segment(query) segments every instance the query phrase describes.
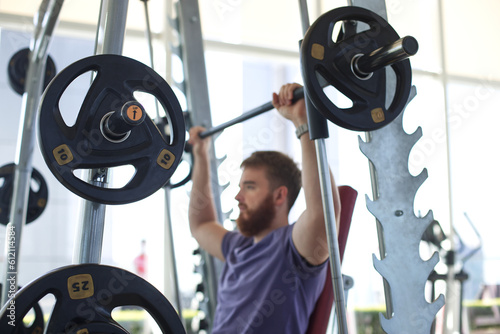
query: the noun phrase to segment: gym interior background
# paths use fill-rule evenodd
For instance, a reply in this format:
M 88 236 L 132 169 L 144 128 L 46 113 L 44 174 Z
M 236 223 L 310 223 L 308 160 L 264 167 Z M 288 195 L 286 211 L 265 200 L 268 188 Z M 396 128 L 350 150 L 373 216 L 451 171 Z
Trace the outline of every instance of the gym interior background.
M 429 175 L 415 197 L 415 214 L 424 216 L 430 209 L 447 235 L 452 228 L 459 239 L 458 262 L 473 250 L 477 250 L 463 265 L 469 277 L 464 286 L 464 305 L 469 308 L 484 306 L 486 316 L 496 319 L 500 328 L 498 287 L 500 283 L 500 227 L 496 213 L 500 180 L 495 149 L 496 127 L 500 122 L 500 68 L 497 57 L 500 51 L 496 32 L 500 31 L 500 2 L 493 0 L 387 0 L 388 21 L 401 36 L 410 35 L 417 39 L 420 51 L 410 59 L 417 93 L 404 112 L 404 128 L 409 134 L 421 127 L 424 134 L 411 151 L 408 167 L 412 175 L 418 175 L 425 167 Z M 271 93 L 287 82 L 301 82 L 298 43 L 302 36 L 298 5 L 294 2 L 283 0 L 199 0 L 213 125 L 217 125 L 271 99 Z M 367 211 L 364 195 L 372 196 L 368 160 L 359 150 L 358 137 L 364 138 L 364 134 L 346 130 L 330 124 L 330 137 L 327 143 L 329 160 L 338 184 L 350 185 L 359 192 L 342 268 L 344 273 L 354 278 L 354 286 L 349 292 L 347 305 L 350 315 L 376 313 L 384 309 L 384 294 L 381 276 L 373 269 L 372 254 L 379 255 L 375 218 Z M 167 294 L 172 290 L 172 272 L 168 265 L 169 250 L 164 247 L 166 210 L 165 192 L 159 191 L 152 196 L 134 204 L 107 207 L 105 240 L 101 262 L 134 271 L 134 260 L 144 249 L 148 257 L 147 280 Z M 49 185 L 49 197 L 46 210 L 37 220 L 24 228 L 20 258 L 19 284 L 23 285 L 55 268 L 73 263 L 73 251 L 81 199 L 63 187 L 46 167 L 37 146 L 34 155 L 33 166 L 43 174 Z M 222 193 L 223 212 L 232 211 L 230 218 L 234 219 L 239 212 L 234 197 L 237 192 L 239 173 L 239 161 L 254 150 L 272 148 L 286 151 L 297 160 L 298 144 L 293 130 L 273 111 L 225 130 L 216 140 L 216 155 L 225 158 L 219 169 L 220 184 L 230 184 Z M 0 128 L 0 166 L 14 161 L 19 129 L 22 97 L 13 91 L 7 80 L 8 61 L 15 52 L 29 45 L 33 27 L 33 16 L 38 10 L 39 0 L 0 1 L 0 87 L 0 94 L 3 106 Z M 63 5 L 59 22 L 49 49 L 58 71 L 77 60 L 93 54 L 100 1 L 68 1 Z M 172 190 L 171 209 L 177 269 L 185 312 L 195 308 L 195 288 L 201 278 L 192 271 L 198 259 L 192 254 L 197 245 L 189 234 L 187 215 L 189 189 L 188 185 Z M 182 62 L 171 55 L 170 46 L 176 43 L 166 20 L 175 4 L 168 0 L 150 0 L 149 5 L 153 43 L 155 70 L 170 82 L 182 80 Z M 143 2 L 138 0 L 130 0 L 123 54 L 150 65 Z M 69 117 L 78 113 L 75 107 L 88 89 L 88 81 L 80 80 L 72 84 L 70 97 L 63 101 Z M 309 3 L 311 22 L 323 12 L 347 4 L 343 1 L 314 0 Z M 444 248 L 436 271 L 446 271 Z M 422 243 L 422 257 L 429 256 L 429 245 Z M 117 170 L 112 177 L 119 182 L 122 171 Z M 185 101 L 179 91 L 179 100 L 184 109 Z M 4 240 L 5 229 L 0 229 L 0 240 Z M 470 316 L 467 320 L 474 328 L 474 319 Z M 293 215 L 300 210 L 300 202 Z

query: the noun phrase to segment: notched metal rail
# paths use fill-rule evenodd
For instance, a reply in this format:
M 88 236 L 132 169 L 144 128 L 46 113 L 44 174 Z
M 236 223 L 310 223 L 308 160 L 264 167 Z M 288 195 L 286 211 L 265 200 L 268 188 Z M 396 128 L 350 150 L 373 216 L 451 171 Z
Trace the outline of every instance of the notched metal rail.
M 419 252 L 419 246 L 423 233 L 433 220 L 433 214 L 431 210 L 422 218 L 415 217 L 413 204 L 416 193 L 421 185 L 428 177 L 426 168 L 418 176 L 412 176 L 408 169 L 408 160 L 411 149 L 422 136 L 422 131 L 420 127 L 412 134 L 407 134 L 404 130 L 402 124 L 403 112 L 395 120 L 380 130 L 370 132 L 370 140 L 366 142 L 359 138 L 360 149 L 371 162 L 375 171 L 377 182 L 377 198 L 372 201 L 367 197 L 367 208 L 377 219 L 382 227 L 383 239 L 385 250 L 380 260 L 373 254 L 374 268 L 384 277 L 391 290 L 391 313 L 387 315 L 380 314 L 381 325 L 385 332 L 397 334 L 426 334 L 430 333 L 432 323 L 438 311 L 444 304 L 444 296 L 440 295 L 435 301 L 428 303 L 425 299 L 425 285 L 430 273 L 439 261 L 439 256 L 436 251 L 426 262 L 421 258 Z M 417 94 L 413 86 L 410 100 Z

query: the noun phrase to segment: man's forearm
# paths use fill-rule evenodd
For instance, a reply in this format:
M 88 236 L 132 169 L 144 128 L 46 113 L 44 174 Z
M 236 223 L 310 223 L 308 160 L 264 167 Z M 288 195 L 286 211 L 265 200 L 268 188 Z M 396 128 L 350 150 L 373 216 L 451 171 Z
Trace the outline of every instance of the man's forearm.
M 203 153 L 195 155 L 192 177 L 192 188 L 190 196 L 189 211 L 189 220 L 191 231 L 193 234 L 197 228 L 205 222 L 210 222 L 217 221 L 212 191 L 210 181 L 210 166 L 208 153 Z

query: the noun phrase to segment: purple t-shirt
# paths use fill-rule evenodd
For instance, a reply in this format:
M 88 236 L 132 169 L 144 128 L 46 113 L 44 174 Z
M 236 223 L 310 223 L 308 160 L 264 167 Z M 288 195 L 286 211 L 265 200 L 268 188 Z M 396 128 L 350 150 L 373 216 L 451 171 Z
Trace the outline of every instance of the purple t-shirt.
M 255 245 L 252 238 L 247 238 L 236 232 L 229 232 L 224 237 L 222 245 L 223 254 L 226 260 L 222 271 L 218 289 L 218 298 L 212 334 L 304 334 L 307 328 L 309 317 L 323 288 L 326 275 L 327 262 L 318 266 L 312 266 L 300 256 L 292 241 L 292 234 L 293 224 L 273 231 Z

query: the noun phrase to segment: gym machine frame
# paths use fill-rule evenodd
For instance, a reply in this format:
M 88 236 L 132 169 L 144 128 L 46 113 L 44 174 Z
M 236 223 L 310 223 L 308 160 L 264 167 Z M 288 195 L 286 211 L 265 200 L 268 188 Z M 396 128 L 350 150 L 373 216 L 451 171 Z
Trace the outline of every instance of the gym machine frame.
M 170 45 L 172 50 L 182 61 L 184 73 L 184 82 L 178 84 L 178 88 L 185 93 L 189 118 L 191 125 L 201 125 L 210 129 L 212 125 L 204 49 L 198 0 L 183 0 L 176 3 L 177 18 L 170 18 L 171 28 L 178 31 L 179 46 Z M 199 253 L 202 259 L 200 268 L 203 279 L 205 299 L 200 303 L 205 315 L 207 330 L 211 332 L 213 318 L 217 303 L 216 299 L 218 280 L 223 263 L 199 248 Z M 221 193 L 224 188 L 218 183 L 218 167 L 220 163 L 215 154 L 215 145 L 212 141 L 210 157 L 211 182 L 217 217 L 221 222 L 225 220 L 226 214 L 222 212 Z
M 10 285 L 17 286 L 17 279 L 19 264 L 20 245 L 23 227 L 26 220 L 32 168 L 32 154 L 34 150 L 37 119 L 37 110 L 44 83 L 44 75 L 47 59 L 47 53 L 53 31 L 57 23 L 63 0 L 43 0 L 34 19 L 35 28 L 30 47 L 30 53 L 26 75 L 25 92 L 23 96 L 22 119 L 20 123 L 12 199 L 10 209 L 10 221 L 6 229 L 5 257 L 6 262 L 3 272 L 4 282 L 1 300 L 1 306 L 8 300 Z M 7 283 L 7 277 L 15 278 Z M 11 261 L 13 255 L 15 260 Z

